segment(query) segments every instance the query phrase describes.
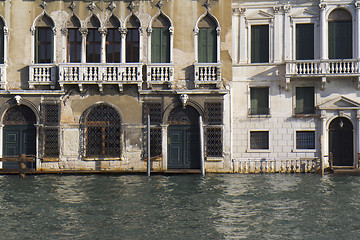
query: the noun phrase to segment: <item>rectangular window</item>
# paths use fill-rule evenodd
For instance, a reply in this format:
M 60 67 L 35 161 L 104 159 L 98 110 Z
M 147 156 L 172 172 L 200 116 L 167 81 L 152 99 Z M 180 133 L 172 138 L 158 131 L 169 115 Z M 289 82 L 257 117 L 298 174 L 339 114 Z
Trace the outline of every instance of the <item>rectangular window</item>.
M 54 158 L 59 157 L 59 136 L 60 114 L 60 105 L 57 103 L 41 103 L 41 121 L 43 125 L 41 129 L 42 142 L 43 150 L 43 156 L 45 157 Z
M 52 42 L 53 35 L 50 27 L 37 27 L 36 30 L 36 34 L 35 39 L 36 37 L 35 56 L 35 63 L 51 63 L 52 61 L 52 47 L 53 49 Z
M 269 149 L 269 132 L 267 131 L 251 131 L 250 134 L 250 149 Z
M 198 59 L 199 63 L 216 63 L 217 61 L 217 33 L 215 28 L 201 28 L 199 29 L 198 40 L 198 55 L 199 53 Z
M 314 59 L 314 24 L 296 24 L 296 60 L 305 60 Z
M 151 59 L 152 63 L 169 63 L 170 61 L 170 36 L 169 29 L 167 28 L 154 28 L 152 29 L 151 38 Z
M 126 42 L 126 62 L 130 63 L 133 62 L 139 62 L 139 29 L 137 28 L 129 28 L 127 29 Z
M 99 63 L 101 59 L 101 35 L 97 29 L 93 28 L 89 28 L 88 31 L 87 39 L 86 44 L 86 61 L 89 63 Z
M 221 125 L 223 122 L 223 112 L 222 103 L 220 102 L 206 102 L 205 105 L 205 115 L 206 119 L 205 120 L 208 124 L 217 125 Z
M 106 62 L 109 63 L 119 63 L 120 61 L 121 55 L 120 50 L 121 52 L 121 35 L 119 30 L 114 28 L 110 28 L 106 30 L 108 31 L 106 39 Z
M 328 27 L 329 27 L 328 31 L 329 31 L 328 39 L 329 43 L 329 59 L 351 59 L 352 57 L 352 22 L 350 21 L 337 21 L 335 22 L 329 22 Z
M 209 157 L 221 157 L 223 156 L 223 152 L 222 129 L 221 127 L 207 127 L 206 130 L 206 155 Z
M 265 63 L 269 62 L 269 26 L 267 25 L 255 25 L 251 26 L 251 62 L 254 63 Z
M 296 90 L 296 103 L 295 114 L 313 114 L 315 113 L 314 100 L 314 87 L 297 87 Z
M 43 128 L 43 135 L 44 153 L 44 157 L 59 157 L 59 140 L 58 142 L 59 136 L 59 129 L 57 128 Z
M 4 62 L 4 52 L 5 48 L 4 43 L 4 28 L 2 27 L 0 27 L 0 64 L 3 64 Z M 0 23 L 1 25 L 1 21 Z
M 269 88 L 267 87 L 251 87 L 250 90 L 250 115 L 268 115 L 269 113 Z
M 315 131 L 296 131 L 296 149 L 315 149 Z
M 161 157 L 162 155 L 162 129 L 160 128 L 151 128 L 150 131 L 150 156 L 153 157 Z
M 82 39 L 81 35 L 78 29 L 76 28 L 69 28 L 68 31 L 68 62 L 73 63 L 77 63 L 81 62 L 81 55 Z

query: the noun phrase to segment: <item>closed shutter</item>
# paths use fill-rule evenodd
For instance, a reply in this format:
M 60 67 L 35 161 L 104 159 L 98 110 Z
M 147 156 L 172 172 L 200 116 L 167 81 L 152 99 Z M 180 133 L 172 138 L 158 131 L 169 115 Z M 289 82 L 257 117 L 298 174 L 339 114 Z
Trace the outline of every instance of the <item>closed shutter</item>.
M 166 28 L 154 28 L 151 34 L 151 59 L 153 63 L 166 63 L 170 62 L 170 37 L 169 30 Z
M 198 44 L 199 62 L 204 63 L 212 63 L 217 62 L 217 36 L 216 29 L 214 28 L 200 28 L 199 31 L 198 40 Z
M 264 63 L 269 62 L 269 29 L 268 25 L 253 25 L 251 29 L 251 62 L 254 63 Z
M 4 63 L 4 46 L 5 48 L 4 43 L 4 28 L 2 27 L 0 27 L 0 63 Z
M 352 23 L 348 21 L 345 21 L 341 22 L 329 22 L 329 31 L 328 29 L 329 34 L 328 38 L 329 44 L 329 59 L 351 59 L 352 57 Z
M 35 58 L 34 61 L 35 59 L 35 63 L 39 63 L 39 30 L 40 29 L 36 28 L 35 33 Z
M 314 59 L 314 24 L 297 24 L 296 27 L 296 59 L 299 60 L 303 60 Z
M 269 94 L 269 90 L 267 87 L 263 88 L 259 88 L 255 87 L 256 88 L 251 88 L 250 95 L 251 100 L 250 103 L 251 110 L 251 114 L 269 114 L 268 106 L 269 106 L 268 98 Z
M 295 113 L 300 114 L 309 114 L 314 113 L 314 88 L 312 87 L 299 87 L 297 88 L 296 89 L 296 109 Z

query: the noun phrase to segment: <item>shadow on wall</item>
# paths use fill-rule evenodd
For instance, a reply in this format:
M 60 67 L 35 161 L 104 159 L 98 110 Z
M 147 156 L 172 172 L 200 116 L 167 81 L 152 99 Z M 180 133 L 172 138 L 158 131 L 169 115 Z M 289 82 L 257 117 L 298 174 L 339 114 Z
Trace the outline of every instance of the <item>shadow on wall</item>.
M 28 89 L 29 87 L 29 67 L 25 67 L 18 70 L 18 71 L 20 74 L 20 83 L 21 89 Z

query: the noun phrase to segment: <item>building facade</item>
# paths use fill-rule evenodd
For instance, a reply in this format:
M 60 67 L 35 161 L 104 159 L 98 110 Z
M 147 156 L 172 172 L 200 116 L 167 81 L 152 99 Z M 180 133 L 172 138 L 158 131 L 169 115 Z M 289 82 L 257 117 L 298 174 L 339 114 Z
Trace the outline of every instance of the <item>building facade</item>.
M 234 168 L 234 172 L 310 171 L 318 166 L 319 160 L 323 158 L 325 166 L 357 168 L 360 148 L 360 97 L 359 93 L 360 69 L 360 2 L 351 0 L 329 0 L 311 1 L 301 0 L 279 1 L 267 1 L 255 0 L 249 1 L 233 0 L 233 80 L 231 84 L 232 143 Z
M 145 171 L 147 166 L 147 116 L 150 116 L 150 141 L 151 169 L 161 171 L 176 169 L 200 169 L 201 154 L 205 155 L 205 171 L 210 172 L 230 172 L 232 168 L 230 149 L 230 107 L 229 83 L 232 79 L 232 1 L 222 0 L 217 1 L 193 0 L 141 1 L 35 1 L 5 0 L 0 3 L 0 122 L 0 156 L 5 157 L 15 157 L 23 154 L 35 156 L 37 161 L 30 167 L 40 171 L 93 170 Z M 2 169 L 14 168 L 14 164 L 5 161 L 0 164 Z M 200 143 L 204 143 L 204 153 L 200 147 Z M 204 132 L 204 138 L 200 134 L 200 127 Z

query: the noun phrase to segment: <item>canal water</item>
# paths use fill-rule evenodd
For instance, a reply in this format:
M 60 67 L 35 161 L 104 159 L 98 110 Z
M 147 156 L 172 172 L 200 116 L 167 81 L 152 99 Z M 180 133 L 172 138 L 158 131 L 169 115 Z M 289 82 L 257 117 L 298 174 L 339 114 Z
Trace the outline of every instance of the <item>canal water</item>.
M 0 239 L 328 239 L 360 239 L 360 177 L 331 175 L 323 177 L 314 174 L 266 174 L 248 175 L 226 174 L 209 174 L 203 177 L 197 175 L 155 176 L 148 177 L 141 175 L 49 175 L 29 176 L 25 179 L 21 179 L 17 176 L 0 176 Z

